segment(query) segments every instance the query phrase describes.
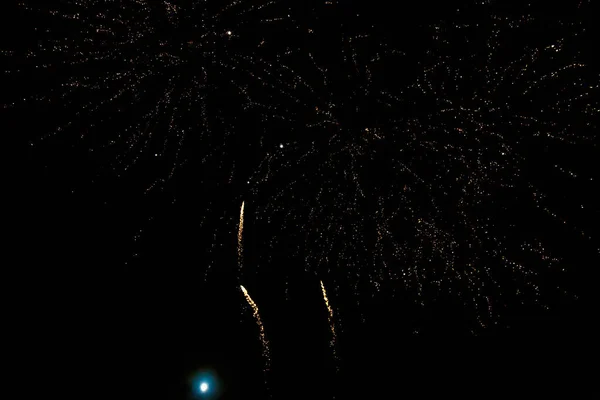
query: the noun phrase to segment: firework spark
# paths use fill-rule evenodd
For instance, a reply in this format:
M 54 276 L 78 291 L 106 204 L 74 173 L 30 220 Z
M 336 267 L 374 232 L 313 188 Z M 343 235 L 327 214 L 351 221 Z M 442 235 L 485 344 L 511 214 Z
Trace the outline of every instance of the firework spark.
M 336 345 L 337 339 L 335 326 L 334 315 L 332 307 L 330 306 L 326 290 L 323 282 L 320 281 L 323 297 L 328 313 L 328 320 L 330 328 L 331 334 L 330 346 L 331 346 L 333 352 L 333 356 L 336 361 L 336 369 L 340 370 L 339 369 L 339 360 L 336 351 Z
M 57 4 L 22 1 L 19 6 L 35 23 L 30 33 L 36 40 L 26 48 L 13 49 L 8 53 L 12 67 L 5 72 L 23 88 L 32 75 L 38 83 L 32 93 L 22 92 L 19 97 L 3 105 L 5 109 L 15 110 L 25 107 L 41 116 L 44 126 L 35 130 L 40 135 L 31 139 L 31 145 L 36 146 L 58 137 L 72 139 L 93 154 L 112 160 L 112 169 L 118 176 L 141 165 L 157 170 L 155 176 L 143 185 L 149 190 L 163 186 L 191 156 L 185 153 L 191 148 L 202 165 L 223 155 L 236 125 L 225 114 L 237 113 L 259 104 L 251 97 L 254 88 L 276 88 L 281 75 L 274 73 L 274 65 L 264 59 L 264 41 L 259 28 L 276 24 L 264 15 L 273 16 L 274 1 L 192 1 L 184 2 L 125 0 L 110 1 L 96 0 L 65 0 Z
M 119 174 L 145 161 L 160 171 L 162 178 L 142 184 L 150 189 L 166 181 L 186 160 L 183 150 L 191 147 L 204 172 L 199 183 L 205 189 L 215 166 L 233 182 L 240 132 L 252 146 L 251 163 L 262 159 L 247 180 L 253 215 L 262 232 L 256 243 L 268 248 L 257 256 L 271 259 L 283 242 L 306 270 L 333 277 L 327 287 L 340 293 L 340 285 L 350 285 L 351 295 L 377 294 L 383 287 L 406 290 L 420 307 L 438 295 L 450 293 L 475 312 L 478 325 L 488 327 L 509 296 L 540 302 L 542 275 L 548 271 L 560 275 L 565 266 L 554 251 L 551 257 L 547 241 L 557 225 L 599 251 L 587 217 L 597 212 L 591 171 L 581 154 L 597 157 L 598 75 L 586 44 L 586 21 L 565 17 L 499 16 L 492 12 L 413 28 L 418 49 L 380 33 L 373 27 L 307 21 L 301 46 L 282 39 L 284 52 L 255 26 L 290 20 L 288 12 L 268 11 L 275 2 L 259 0 L 152 2 L 137 0 L 65 0 L 58 3 L 19 1 L 31 22 L 32 38 L 25 47 L 0 51 L 16 66 L 4 72 L 17 82 L 19 96 L 2 105 L 9 111 L 21 108 L 44 126 L 34 132 L 51 132 L 34 143 L 69 135 L 90 153 L 114 157 L 113 170 Z M 240 205 L 237 239 L 238 279 L 243 268 L 244 202 Z M 251 108 L 261 122 L 259 129 L 242 130 L 241 116 Z M 231 208 L 226 225 L 231 239 L 235 231 L 237 204 Z M 336 334 L 325 286 L 320 281 L 335 345 Z M 242 285 L 242 291 L 254 311 L 264 344 L 264 331 L 256 306 Z M 577 201 L 575 209 L 560 199 L 567 193 Z M 585 187 L 583 196 L 570 193 L 571 186 Z M 214 202 L 202 211 L 207 216 Z
M 274 254 L 282 236 L 300 226 L 292 235 L 297 242 L 293 255 L 305 259 L 304 268 L 334 276 L 333 284 L 350 283 L 357 299 L 367 288 L 377 293 L 383 285 L 398 283 L 422 306 L 438 294 L 457 296 L 474 314 L 474 320 L 483 329 L 494 323 L 492 309 L 510 296 L 543 305 L 540 276 L 550 270 L 553 275 L 563 269 L 546 254 L 525 263 L 523 250 L 546 235 L 532 210 L 544 210 L 563 226 L 571 226 L 574 234 L 591 242 L 591 236 L 559 214 L 546 205 L 552 195 L 537 187 L 541 185 L 561 197 L 557 184 L 571 178 L 586 186 L 580 170 L 562 165 L 565 146 L 572 152 L 598 148 L 596 137 L 598 74 L 590 67 L 584 39 L 585 27 L 581 22 L 556 20 L 551 30 L 549 21 L 526 17 L 499 17 L 491 13 L 484 22 L 434 24 L 424 29 L 425 53 L 393 51 L 366 35 L 342 37 L 340 57 L 309 52 L 306 64 L 316 67 L 299 85 L 300 111 L 281 117 L 303 128 L 279 153 L 270 153 L 257 171 L 253 191 L 257 220 L 271 221 L 276 214 L 283 222 L 274 227 L 268 246 Z M 393 75 L 394 65 L 414 63 L 415 77 Z M 548 169 L 569 173 L 564 177 L 549 177 Z M 538 154 L 542 148 L 545 153 L 543 163 Z M 583 204 L 580 208 L 593 209 L 593 204 Z M 530 159 L 540 159 L 536 166 Z
M 265 364 L 264 368 L 265 374 L 270 368 L 271 361 L 270 356 L 269 342 L 266 336 L 265 331 L 260 315 L 258 307 L 252 299 L 244 286 L 240 285 L 242 291 L 248 304 L 249 304 L 253 311 L 253 316 L 259 329 L 259 336 L 262 346 L 263 352 L 262 354 L 265 360 Z
M 243 240 L 244 218 L 244 208 L 245 202 L 243 201 L 240 209 L 240 213 L 238 233 L 237 240 L 238 238 L 238 249 L 237 247 L 238 261 L 239 275 L 241 278 L 241 272 L 243 264 Z

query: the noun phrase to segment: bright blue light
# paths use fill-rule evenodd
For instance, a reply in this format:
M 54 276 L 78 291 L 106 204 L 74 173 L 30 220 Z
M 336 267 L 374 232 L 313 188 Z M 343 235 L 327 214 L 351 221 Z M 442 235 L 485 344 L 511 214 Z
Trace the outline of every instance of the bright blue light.
M 218 398 L 219 392 L 219 384 L 216 373 L 210 370 L 200 370 L 195 373 L 191 378 L 190 382 L 192 391 L 195 398 L 200 399 L 214 399 Z
M 209 387 L 209 386 L 206 382 L 202 382 L 200 385 L 200 390 L 202 393 L 206 393 L 208 391 Z

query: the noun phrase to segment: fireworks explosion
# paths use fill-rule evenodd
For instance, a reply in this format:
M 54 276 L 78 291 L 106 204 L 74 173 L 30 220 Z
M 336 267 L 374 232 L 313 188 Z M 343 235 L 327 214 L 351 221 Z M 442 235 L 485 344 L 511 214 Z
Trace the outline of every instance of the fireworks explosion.
M 488 14 L 471 23 L 443 23 L 424 27 L 422 33 L 429 45 L 423 55 L 393 50 L 366 34 L 342 37 L 339 56 L 319 62 L 312 53 L 306 52 L 321 82 L 306 86 L 308 95 L 298 95 L 313 113 L 302 110 L 290 125 L 290 130 L 306 121 L 297 137 L 282 153 L 266 157 L 254 180 L 259 222 L 279 216 L 281 230 L 269 236 L 267 264 L 286 235 L 295 237 L 287 242 L 297 243 L 295 256 L 305 260 L 306 269 L 326 276 L 331 274 L 336 285 L 351 285 L 357 299 L 366 291 L 376 292 L 397 282 L 404 290 L 413 291 L 415 300 L 423 306 L 440 292 L 461 298 L 465 308 L 472 310 L 481 328 L 497 322 L 496 307 L 505 303 L 506 296 L 543 304 L 539 276 L 564 272 L 565 265 L 545 250 L 539 214 L 532 212 L 537 208 L 570 228 L 571 233 L 592 244 L 589 234 L 576 223 L 563 217 L 546 202 L 552 196 L 538 185 L 547 180 L 551 169 L 586 186 L 594 180 L 556 162 L 566 154 L 586 146 L 595 149 L 598 73 L 589 64 L 589 54 L 580 54 L 586 30 L 582 22 L 538 20 L 532 17 L 512 18 Z M 415 62 L 414 82 L 390 74 L 399 64 Z M 587 199 L 581 199 L 580 209 L 594 208 Z M 527 162 L 538 156 L 537 166 Z M 292 226 L 303 227 L 290 235 Z M 549 156 L 539 157 L 540 150 Z
M 87 0 L 83 1 L 43 2 L 20 2 L 20 11 L 32 22 L 36 42 L 6 53 L 16 67 L 7 71 L 14 80 L 26 82 L 33 73 L 38 84 L 33 94 L 4 105 L 6 109 L 29 107 L 37 112 L 54 114 L 55 118 L 48 121 L 48 132 L 32 139 L 31 146 L 37 145 L 59 135 L 77 137 L 90 152 L 101 153 L 117 174 L 122 174 L 144 161 L 140 168 L 156 170 L 155 180 L 147 185 L 149 189 L 163 185 L 191 155 L 205 163 L 210 159 L 223 158 L 234 134 L 236 115 L 257 102 L 250 99 L 253 88 L 265 92 L 278 86 L 279 76 L 272 65 L 260 56 L 267 46 L 264 38 L 255 35 L 261 25 L 273 26 L 284 18 L 273 16 L 274 1 L 212 1 L 152 2 L 133 0 L 113 1 Z
M 470 2 L 470 12 L 436 20 L 432 16 L 394 30 L 373 25 L 347 2 L 309 2 L 297 8 L 282 1 L 242 0 L 213 1 L 75 0 L 48 2 L 20 1 L 18 12 L 28 23 L 21 27 L 22 38 L 0 52 L 7 65 L 4 72 L 17 96 L 3 94 L 3 112 L 28 127 L 24 117 L 39 120 L 28 144 L 36 149 L 54 141 L 80 150 L 109 166 L 115 176 L 140 174 L 145 195 L 165 186 L 191 162 L 203 170 L 192 184 L 203 193 L 202 220 L 213 218 L 210 249 L 231 239 L 234 286 L 240 287 L 258 325 L 266 371 L 272 366 L 269 345 L 258 308 L 242 284 L 277 269 L 297 269 L 319 282 L 329 325 L 331 351 L 337 367 L 344 358 L 343 305 L 357 306 L 363 322 L 369 319 L 361 305 L 375 299 L 398 296 L 421 310 L 441 298 L 453 298 L 468 316 L 470 332 L 482 332 L 499 324 L 514 304 L 531 304 L 546 310 L 557 296 L 577 298 L 562 282 L 578 253 L 600 255 L 593 217 L 598 216 L 596 178 L 589 164 L 598 154 L 599 75 L 594 56 L 589 18 L 582 17 L 590 2 L 579 0 L 561 16 L 519 10 L 519 14 L 509 12 L 497 1 Z M 220 205 L 216 187 L 229 187 L 229 205 Z

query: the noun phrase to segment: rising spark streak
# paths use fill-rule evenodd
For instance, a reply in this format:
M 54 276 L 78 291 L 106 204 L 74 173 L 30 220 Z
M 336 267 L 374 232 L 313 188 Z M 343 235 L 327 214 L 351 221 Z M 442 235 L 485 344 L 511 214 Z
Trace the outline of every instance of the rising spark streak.
M 269 343 L 267 339 L 265 334 L 265 330 L 261 320 L 258 308 L 243 285 L 240 285 L 240 287 L 246 299 L 246 300 L 253 310 L 253 315 L 259 328 L 259 336 L 262 344 L 263 352 L 263 356 L 265 359 L 265 365 L 264 369 L 265 373 L 269 370 L 270 366 L 270 356 Z M 242 208 L 243 211 L 243 205 Z
M 322 281 L 320 281 L 323 296 L 326 307 L 328 311 L 328 319 L 332 336 L 330 343 L 332 350 L 334 359 L 336 360 L 336 370 L 339 370 L 339 366 L 337 364 L 338 358 L 336 352 L 336 336 L 335 325 L 334 321 L 333 310 L 330 305 L 325 287 Z

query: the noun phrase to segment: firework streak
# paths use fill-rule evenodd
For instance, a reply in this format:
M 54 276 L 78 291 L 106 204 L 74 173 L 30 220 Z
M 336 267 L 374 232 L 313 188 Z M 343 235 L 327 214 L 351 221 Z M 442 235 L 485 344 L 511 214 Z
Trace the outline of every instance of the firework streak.
M 239 271 L 241 272 L 242 267 L 243 263 L 243 244 L 242 240 L 243 240 L 244 217 L 244 207 L 245 203 L 243 201 L 241 207 L 240 212 L 240 216 L 238 234 L 238 261 Z M 246 292 L 242 286 L 242 288 L 246 294 Z
M 270 356 L 269 343 L 266 337 L 264 327 L 261 320 L 258 307 L 255 303 L 250 296 L 248 292 L 242 284 L 240 287 L 246 299 L 246 300 L 253 310 L 253 315 L 259 328 L 259 334 L 262 345 L 263 351 L 263 356 L 265 359 L 265 373 L 269 370 L 270 366 Z
M 328 319 L 332 336 L 330 343 L 333 353 L 334 358 L 336 362 L 336 370 L 340 370 L 337 362 L 338 358 L 336 352 L 336 336 L 335 325 L 334 321 L 333 310 L 330 305 L 325 287 L 322 281 L 320 281 L 323 296 L 326 307 L 328 311 Z

